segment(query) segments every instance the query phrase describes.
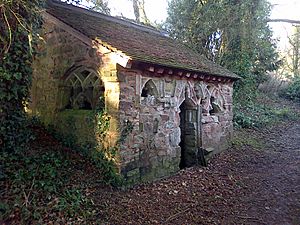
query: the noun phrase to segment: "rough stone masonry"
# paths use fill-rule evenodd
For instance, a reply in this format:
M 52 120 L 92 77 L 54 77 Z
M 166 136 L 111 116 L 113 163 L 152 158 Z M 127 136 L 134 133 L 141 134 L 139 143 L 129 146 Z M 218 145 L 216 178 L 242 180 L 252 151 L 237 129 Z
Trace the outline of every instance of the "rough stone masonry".
M 238 77 L 229 71 L 212 63 L 166 36 L 153 29 L 126 21 L 61 3 L 54 3 L 49 5 L 44 15 L 43 36 L 44 40 L 39 46 L 40 53 L 33 65 L 34 72 L 30 108 L 31 113 L 40 117 L 47 124 L 52 124 L 60 133 L 72 135 L 78 145 L 91 146 L 99 141 L 95 135 L 96 122 L 94 113 L 101 98 L 104 102 L 103 107 L 110 117 L 110 126 L 105 141 L 107 146 L 117 146 L 117 155 L 115 162 L 124 178 L 133 183 L 155 179 L 172 174 L 183 168 L 205 161 L 212 155 L 228 147 L 232 134 L 232 105 L 233 83 Z M 133 127 L 122 142 L 118 142 L 126 123 Z

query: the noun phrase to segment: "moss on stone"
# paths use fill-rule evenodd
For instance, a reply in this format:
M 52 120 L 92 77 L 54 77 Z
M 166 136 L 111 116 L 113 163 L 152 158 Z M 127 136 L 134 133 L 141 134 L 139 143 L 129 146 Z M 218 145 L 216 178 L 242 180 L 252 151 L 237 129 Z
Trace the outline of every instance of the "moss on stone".
M 55 126 L 59 131 L 68 135 L 74 138 L 77 144 L 81 145 L 95 143 L 94 118 L 94 112 L 91 110 L 77 110 L 71 109 L 69 110 L 65 110 L 61 112 L 58 113 L 54 122 Z
M 95 114 L 94 111 L 90 110 L 85 110 L 81 109 L 75 110 L 77 109 L 66 109 L 68 110 L 64 110 L 58 113 L 60 116 L 65 117 L 71 117 L 69 116 L 78 117 L 86 117 L 93 118 Z

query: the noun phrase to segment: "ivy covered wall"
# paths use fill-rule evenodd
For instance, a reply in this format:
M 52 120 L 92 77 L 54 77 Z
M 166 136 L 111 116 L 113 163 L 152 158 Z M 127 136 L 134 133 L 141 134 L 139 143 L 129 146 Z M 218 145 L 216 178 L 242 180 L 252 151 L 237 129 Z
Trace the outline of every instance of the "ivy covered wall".
M 11 152 L 19 150 L 23 148 L 29 139 L 30 133 L 27 128 L 26 119 L 26 115 L 24 109 L 29 96 L 29 88 L 31 84 L 32 74 L 32 63 L 35 53 L 35 43 L 38 38 L 37 34 L 40 27 L 41 21 L 40 11 L 43 6 L 43 1 L 36 0 L 26 1 L 17 0 L 15 1 L 6 1 L 0 5 L 0 78 L 0 149 Z

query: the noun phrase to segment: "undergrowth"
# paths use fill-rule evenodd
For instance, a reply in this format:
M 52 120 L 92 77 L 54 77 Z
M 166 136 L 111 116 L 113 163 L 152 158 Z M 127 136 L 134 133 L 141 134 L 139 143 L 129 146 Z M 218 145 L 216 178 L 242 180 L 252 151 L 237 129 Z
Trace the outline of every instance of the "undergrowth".
M 62 133 L 60 132 L 52 126 L 47 127 L 48 132 L 52 135 L 64 145 L 74 150 L 85 157 L 88 160 L 93 163 L 93 165 L 101 171 L 103 176 L 103 183 L 118 187 L 126 185 L 124 179 L 119 173 L 117 166 L 118 158 L 117 154 L 120 143 L 121 144 L 125 141 L 129 133 L 132 133 L 133 125 L 131 121 L 124 121 L 121 125 L 120 131 L 120 135 L 115 144 L 111 146 L 106 144 L 110 141 L 108 141 L 107 132 L 110 126 L 110 117 L 106 112 L 98 109 L 95 113 L 95 134 L 96 144 L 92 143 L 86 143 L 79 145 L 76 140 L 76 129 L 72 129 L 73 121 L 70 117 L 71 123 L 69 127 L 69 132 Z
M 288 86 L 287 88 L 281 91 L 280 95 L 283 97 L 287 98 L 287 99 L 300 102 L 300 77 L 296 76 Z
M 290 105 L 294 104 L 292 102 L 281 99 L 277 96 L 269 94 L 267 95 L 258 91 L 253 90 L 252 94 L 248 95 L 249 98 L 246 101 L 245 98 L 240 98 L 237 94 L 235 97 L 234 107 L 233 110 L 234 114 L 233 119 L 234 126 L 237 128 L 258 129 L 272 125 L 279 122 L 283 122 L 289 120 L 299 120 L 300 114 Z M 246 146 L 256 150 L 261 150 L 265 148 L 266 143 L 261 140 L 258 136 L 252 135 L 249 136 L 249 131 L 242 129 L 237 129 L 234 137 L 232 141 L 233 146 L 235 146 L 239 150 L 242 146 Z M 242 93 L 243 94 L 247 96 L 246 94 Z
M 240 102 L 237 100 L 234 105 L 234 110 L 233 108 L 234 113 L 233 122 L 235 127 L 240 128 L 258 128 L 266 126 L 284 120 L 288 119 L 293 120 L 297 119 L 298 115 L 295 114 L 291 108 L 285 107 L 280 108 L 272 106 L 272 104 L 265 104 L 260 100 L 265 100 L 270 102 L 274 101 L 270 98 L 259 93 L 254 99 L 247 102 Z
M 47 131 L 57 140 L 65 146 L 75 151 L 81 155 L 94 165 L 101 173 L 103 177 L 102 181 L 106 184 L 111 185 L 115 187 L 122 186 L 124 182 L 121 176 L 118 172 L 114 161 L 107 158 L 107 154 L 111 154 L 112 158 L 116 155 L 117 149 L 111 146 L 109 149 L 103 149 L 103 148 L 91 143 L 87 143 L 80 145 L 76 144 L 76 138 L 75 134 L 71 132 L 66 134 L 64 134 L 58 131 L 52 126 L 48 126 Z M 102 123 L 107 130 L 110 122 L 106 121 Z M 103 135 L 105 135 L 105 132 L 99 132 Z
M 117 151 L 116 147 L 112 147 L 103 151 L 97 146 L 89 145 L 81 146 L 75 145 L 75 137 L 72 135 L 67 136 L 57 132 L 51 126 L 45 129 L 37 118 L 31 118 L 30 125 L 35 132 L 30 132 L 38 137 L 37 131 L 42 130 L 42 139 L 46 137 L 41 143 L 33 137 L 29 146 L 21 150 L 10 153 L 3 151 L 0 152 L 0 196 L 2 200 L 0 204 L 0 221 L 4 221 L 8 223 L 12 221 L 17 221 L 23 224 L 35 222 L 39 224 L 52 221 L 60 223 L 79 223 L 86 220 L 96 214 L 93 208 L 93 201 L 88 197 L 85 187 L 89 182 L 105 185 L 120 186 L 124 184 L 123 178 L 119 175 L 114 161 L 107 159 L 107 154 L 113 158 Z M 132 124 L 128 122 L 123 124 L 124 128 L 121 133 L 121 137 L 120 142 L 124 141 L 126 137 L 132 130 Z M 109 124 L 109 120 L 107 119 L 101 123 L 104 127 L 100 128 L 99 132 L 103 139 L 106 131 Z M 59 217 L 62 221 L 57 221 L 55 217 Z M 100 117 L 107 116 L 101 114 Z M 86 165 L 89 168 L 87 172 Z M 91 171 L 94 173 L 90 176 Z M 80 183 L 83 179 L 84 183 Z
M 67 221 L 79 219 L 86 219 L 93 214 L 91 207 L 93 202 L 86 196 L 81 187 L 72 185 L 73 180 L 71 175 L 74 171 L 74 163 L 68 156 L 61 151 L 46 151 L 42 149 L 43 154 L 33 154 L 30 148 L 28 150 L 11 154 L 2 151 L 0 155 L 0 160 L 3 164 L 3 168 L 1 168 L 0 181 L 1 187 L 0 220 L 8 222 L 17 221 L 21 224 L 31 223 L 34 221 L 37 223 L 53 222 L 57 222 L 57 216 Z

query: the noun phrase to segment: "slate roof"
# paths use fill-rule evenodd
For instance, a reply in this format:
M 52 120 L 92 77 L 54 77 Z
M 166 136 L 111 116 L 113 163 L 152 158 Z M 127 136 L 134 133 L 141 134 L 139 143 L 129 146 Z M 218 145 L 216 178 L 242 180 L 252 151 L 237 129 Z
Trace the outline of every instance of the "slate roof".
M 237 75 L 226 69 L 210 61 L 186 46 L 176 41 L 153 28 L 137 24 L 129 21 L 106 15 L 63 3 L 51 2 L 47 7 L 46 11 L 50 14 L 81 33 L 93 40 L 97 38 L 127 55 L 133 60 L 164 66 L 202 73 L 207 74 L 235 79 L 239 78 Z

